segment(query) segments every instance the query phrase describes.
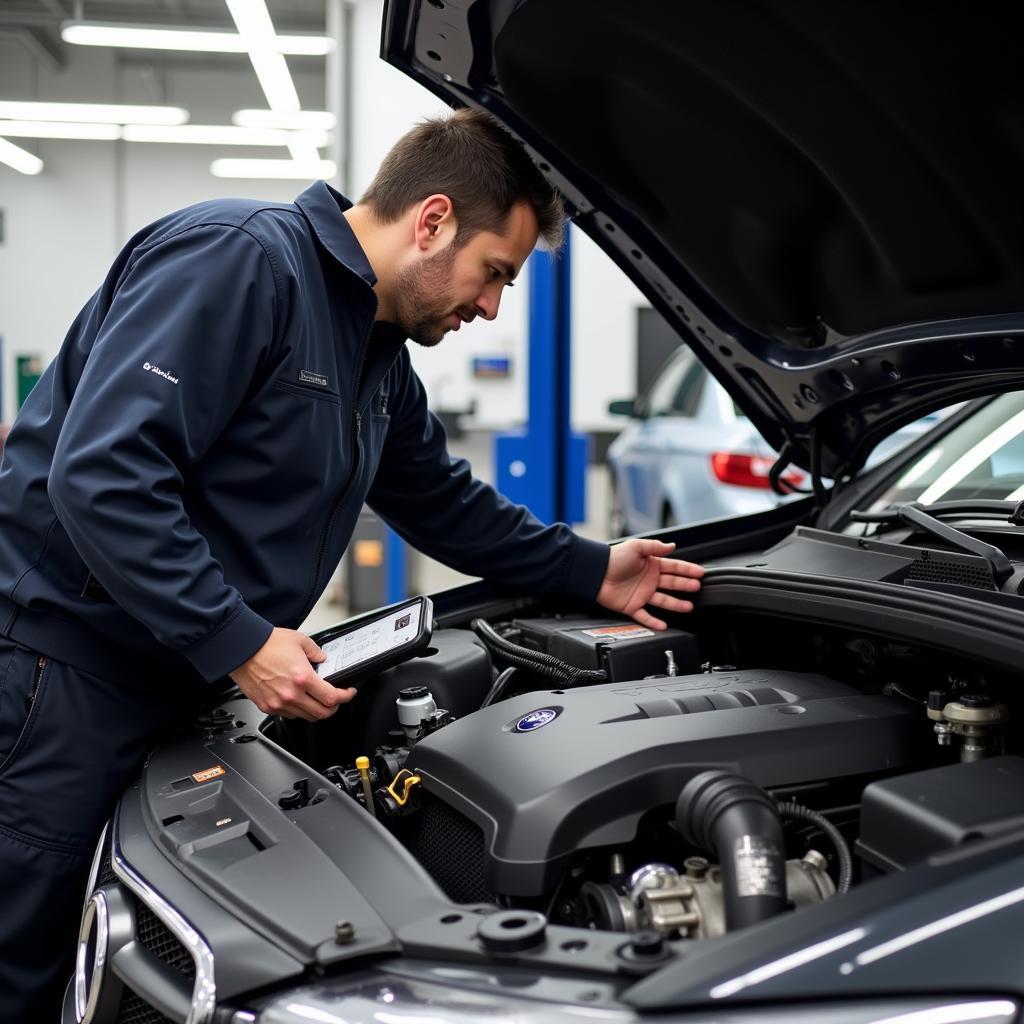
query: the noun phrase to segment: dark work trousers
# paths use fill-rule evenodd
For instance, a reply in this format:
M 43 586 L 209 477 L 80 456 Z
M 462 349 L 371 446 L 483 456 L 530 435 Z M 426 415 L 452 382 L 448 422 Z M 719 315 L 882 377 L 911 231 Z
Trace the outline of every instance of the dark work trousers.
M 144 669 L 137 685 L 114 682 L 45 657 L 0 636 L 0 1021 L 4 1024 L 48 1024 L 59 1021 L 62 995 L 72 972 L 85 887 L 95 844 L 123 789 L 137 776 L 146 755 L 162 731 L 177 724 L 194 706 L 198 693 L 194 684 L 176 693 L 172 686 L 144 686 Z

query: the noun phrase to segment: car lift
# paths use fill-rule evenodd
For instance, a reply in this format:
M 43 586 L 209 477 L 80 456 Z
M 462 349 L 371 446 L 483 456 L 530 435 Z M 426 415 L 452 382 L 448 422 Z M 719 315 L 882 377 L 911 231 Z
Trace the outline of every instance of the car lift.
M 567 232 L 564 247 L 556 257 L 545 251 L 534 251 L 529 262 L 528 415 L 525 427 L 495 436 L 493 452 L 496 488 L 511 500 L 527 506 L 541 521 L 577 523 L 585 520 L 585 484 L 589 437 L 571 431 L 571 237 Z

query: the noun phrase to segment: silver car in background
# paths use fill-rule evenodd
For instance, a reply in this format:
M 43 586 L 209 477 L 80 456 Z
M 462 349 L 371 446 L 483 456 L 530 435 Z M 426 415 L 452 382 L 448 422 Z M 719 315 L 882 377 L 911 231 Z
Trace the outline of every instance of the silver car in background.
M 607 460 L 612 479 L 608 527 L 611 537 L 627 536 L 670 526 L 763 511 L 791 499 L 770 489 L 769 474 L 777 455 L 727 393 L 685 344 L 671 355 L 642 396 L 610 403 L 610 413 L 631 417 L 631 421 L 608 449 Z M 880 463 L 942 418 L 951 408 L 924 417 L 896 432 L 879 445 L 868 460 L 868 467 Z M 796 489 L 807 489 L 811 483 L 807 473 L 790 466 L 781 478 Z

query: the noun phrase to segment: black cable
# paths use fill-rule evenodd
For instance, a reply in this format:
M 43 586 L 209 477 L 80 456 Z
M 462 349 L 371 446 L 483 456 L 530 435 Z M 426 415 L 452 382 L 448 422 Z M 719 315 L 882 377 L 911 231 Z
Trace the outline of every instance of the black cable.
M 821 469 L 822 446 L 821 429 L 812 429 L 810 434 L 811 446 L 810 470 L 812 481 L 812 487 L 815 498 L 815 507 L 819 509 L 823 508 L 827 502 L 827 492 L 822 480 Z
M 513 666 L 531 671 L 571 687 L 586 683 L 607 682 L 607 675 L 604 671 L 577 668 L 553 656 L 515 644 L 498 634 L 486 620 L 478 618 L 471 621 L 470 626 L 492 653 L 499 655 Z
M 504 698 L 504 692 L 509 681 L 519 669 L 515 666 L 510 666 L 505 669 L 498 675 L 489 691 L 481 704 L 482 709 Z
M 779 801 L 778 806 L 780 814 L 785 819 L 805 821 L 814 825 L 828 837 L 836 852 L 839 863 L 839 879 L 837 885 L 837 893 L 842 894 L 848 892 L 852 879 L 853 867 L 852 858 L 847 843 L 837 827 L 823 815 L 807 807 L 794 802 L 785 802 Z

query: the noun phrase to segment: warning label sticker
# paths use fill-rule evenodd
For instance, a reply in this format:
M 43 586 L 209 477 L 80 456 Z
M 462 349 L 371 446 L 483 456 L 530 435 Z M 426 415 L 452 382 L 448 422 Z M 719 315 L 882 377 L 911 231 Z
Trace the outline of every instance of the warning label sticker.
M 581 630 L 584 634 L 592 637 L 614 641 L 620 640 L 654 636 L 654 631 L 638 625 L 625 624 Z
M 221 765 L 216 765 L 212 767 L 192 774 L 192 779 L 197 783 L 202 783 L 209 781 L 218 777 L 226 775 L 226 769 Z
M 776 866 L 778 859 L 778 852 L 773 844 L 758 836 L 745 835 L 735 840 L 734 855 L 736 867 L 736 883 L 738 895 L 742 897 L 755 896 L 782 897 L 783 893 L 783 881 Z

